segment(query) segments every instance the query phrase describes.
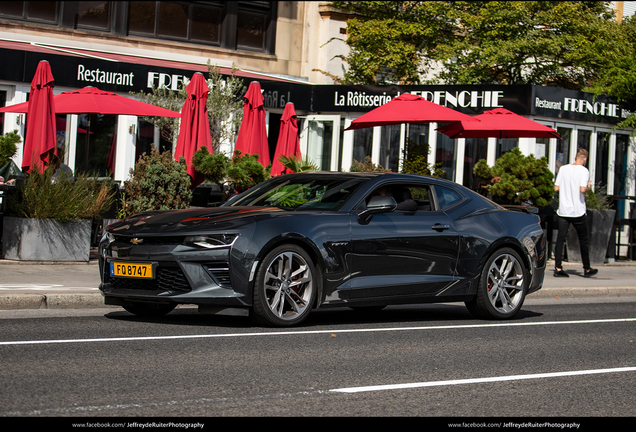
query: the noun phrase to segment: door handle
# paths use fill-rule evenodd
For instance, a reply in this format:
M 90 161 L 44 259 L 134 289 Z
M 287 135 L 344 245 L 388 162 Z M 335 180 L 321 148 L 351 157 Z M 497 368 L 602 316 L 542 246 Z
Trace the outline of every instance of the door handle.
M 442 224 L 436 223 L 431 227 L 432 229 L 437 231 L 441 231 L 445 230 L 450 229 L 450 225 L 446 224 Z

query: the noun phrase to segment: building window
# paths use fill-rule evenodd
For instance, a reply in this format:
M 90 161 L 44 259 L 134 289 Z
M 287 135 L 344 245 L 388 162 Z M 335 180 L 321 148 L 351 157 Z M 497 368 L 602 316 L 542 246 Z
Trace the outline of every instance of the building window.
M 128 29 L 130 33 L 138 33 L 155 34 L 156 3 L 157 2 L 145 1 L 131 1 L 129 7 L 129 22 Z
M 131 35 L 168 40 L 183 41 L 220 47 L 229 50 L 241 50 L 274 54 L 277 12 L 277 1 L 247 1 L 243 2 L 209 1 L 66 1 L 1 1 L 0 6 L 0 18 L 21 21 L 31 21 L 35 23 L 56 25 L 62 28 L 89 30 L 107 32 L 117 35 Z
M 608 185 L 609 161 L 609 142 L 611 135 L 609 132 L 597 132 L 596 154 L 596 158 L 594 170 L 595 180 L 595 185 L 599 185 L 601 189 L 605 188 L 605 192 Z M 595 192 L 599 192 L 597 189 Z
M 175 38 L 188 39 L 188 31 L 189 5 L 177 2 L 159 2 L 159 16 L 157 28 L 157 34 L 159 37 L 164 36 L 170 38 Z
M 222 11 L 220 8 L 208 7 L 201 5 L 193 5 L 193 11 L 191 25 L 191 39 L 194 41 L 198 41 L 207 42 L 215 44 L 220 44 L 220 25 L 222 17 Z
M 555 175 L 558 174 L 559 168 L 563 165 L 569 164 L 570 146 L 570 142 L 572 133 L 572 129 L 563 127 L 557 127 L 557 131 L 561 138 L 560 140 L 557 140 L 556 151 L 556 158 Z
M 265 46 L 265 37 L 266 21 L 267 15 L 260 13 L 255 13 L 239 10 L 237 17 L 237 48 L 260 50 L 264 50 Z
M 488 142 L 488 138 L 469 138 L 465 140 L 465 147 L 464 166 L 463 185 L 471 189 L 480 192 L 481 190 L 479 177 L 474 172 L 474 167 L 479 160 L 487 160 Z
M 186 40 L 197 43 L 203 43 L 233 50 L 244 50 L 273 53 L 276 15 L 276 7 L 275 2 L 264 1 L 248 2 L 230 2 L 212 1 L 208 2 L 130 1 L 128 8 L 128 34 L 153 37 L 161 39 Z
M 105 1 L 79 1 L 77 15 L 76 19 L 77 23 L 77 28 L 92 28 L 102 30 L 110 30 L 110 10 L 111 2 Z
M 382 126 L 381 131 L 380 152 L 379 163 L 384 169 L 389 169 L 393 172 L 399 172 L 400 150 L 400 145 L 401 125 L 391 125 L 387 126 Z
M 41 22 L 56 23 L 58 22 L 59 4 L 61 2 L 51 1 L 2 1 L 0 4 L 0 16 L 4 18 L 14 18 Z

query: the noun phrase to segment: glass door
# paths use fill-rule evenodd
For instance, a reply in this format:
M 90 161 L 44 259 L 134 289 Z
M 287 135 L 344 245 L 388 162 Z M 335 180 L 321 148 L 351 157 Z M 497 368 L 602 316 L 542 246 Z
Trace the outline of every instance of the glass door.
M 300 142 L 303 159 L 308 159 L 320 168 L 321 171 L 338 171 L 339 146 L 340 128 L 340 115 L 310 115 L 304 119 L 300 133 Z

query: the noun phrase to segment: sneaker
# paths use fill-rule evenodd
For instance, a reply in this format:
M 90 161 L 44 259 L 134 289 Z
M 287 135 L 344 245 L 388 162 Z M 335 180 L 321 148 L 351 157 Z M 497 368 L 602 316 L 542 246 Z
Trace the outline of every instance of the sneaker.
M 591 268 L 589 269 L 585 269 L 584 272 L 584 277 L 590 277 L 598 273 L 598 270 L 596 269 Z
M 561 270 L 555 269 L 554 272 L 554 277 L 569 277 L 568 273 L 566 273 L 562 268 Z

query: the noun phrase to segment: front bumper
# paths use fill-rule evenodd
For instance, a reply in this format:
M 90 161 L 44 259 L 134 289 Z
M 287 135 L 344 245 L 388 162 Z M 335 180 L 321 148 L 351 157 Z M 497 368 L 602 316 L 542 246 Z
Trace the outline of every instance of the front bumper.
M 100 289 L 105 298 L 105 303 L 120 305 L 124 302 L 133 301 L 205 305 L 211 305 L 227 307 L 249 307 L 245 293 L 235 289 L 236 284 L 240 285 L 240 275 L 234 275 L 232 270 L 234 266 L 230 248 L 200 252 L 182 245 L 141 245 L 120 247 L 114 242 L 106 247 L 100 247 L 100 272 L 101 280 Z M 151 264 L 153 271 L 153 279 L 145 279 L 134 277 L 117 277 L 111 274 L 111 263 L 128 263 Z

